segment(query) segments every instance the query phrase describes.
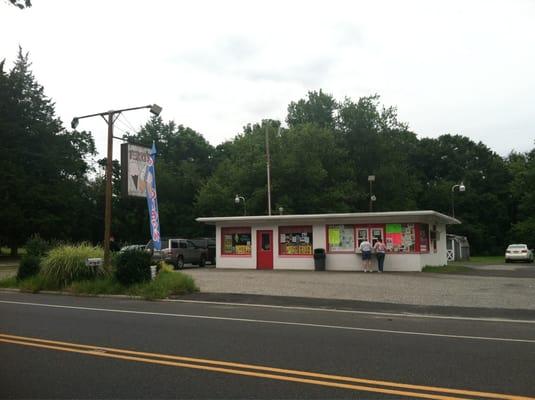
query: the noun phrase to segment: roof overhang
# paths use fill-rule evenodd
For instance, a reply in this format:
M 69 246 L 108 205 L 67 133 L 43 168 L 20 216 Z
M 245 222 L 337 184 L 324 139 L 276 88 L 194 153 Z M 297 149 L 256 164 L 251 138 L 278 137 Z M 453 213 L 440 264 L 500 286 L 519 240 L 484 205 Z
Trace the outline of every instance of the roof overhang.
M 348 224 L 398 223 L 420 222 L 434 224 L 460 224 L 461 222 L 457 219 L 435 211 L 429 210 L 422 210 L 420 211 L 403 211 L 381 212 L 345 213 L 317 214 L 282 215 L 244 216 L 216 217 L 198 217 L 196 221 L 214 225 L 224 225 L 228 226 L 238 224 L 247 226 L 252 225 L 273 223 L 282 224 L 311 224 L 315 223 Z

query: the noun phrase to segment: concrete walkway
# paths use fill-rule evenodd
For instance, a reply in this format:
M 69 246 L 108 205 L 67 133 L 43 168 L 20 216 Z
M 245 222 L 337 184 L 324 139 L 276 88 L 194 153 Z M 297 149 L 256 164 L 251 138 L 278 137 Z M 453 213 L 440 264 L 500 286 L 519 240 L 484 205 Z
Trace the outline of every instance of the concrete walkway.
M 210 268 L 195 268 L 182 271 L 194 278 L 201 292 L 247 294 L 354 300 L 402 304 L 515 309 L 535 310 L 535 278 L 501 277 L 427 273 L 386 273 L 338 272 L 286 271 L 229 270 Z

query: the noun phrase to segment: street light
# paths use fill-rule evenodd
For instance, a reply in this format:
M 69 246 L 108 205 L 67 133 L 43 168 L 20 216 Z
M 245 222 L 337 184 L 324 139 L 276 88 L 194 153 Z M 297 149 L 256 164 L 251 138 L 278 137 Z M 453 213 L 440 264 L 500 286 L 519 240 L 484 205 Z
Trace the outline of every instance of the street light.
M 376 197 L 373 193 L 372 189 L 372 185 L 375 180 L 375 175 L 371 175 L 367 177 L 370 185 L 369 202 L 369 211 L 372 212 L 373 210 L 373 202 L 376 201 Z
M 104 112 L 86 115 L 73 118 L 71 124 L 72 129 L 76 129 L 79 124 L 79 120 L 82 119 L 97 116 L 101 116 L 106 122 L 108 126 L 107 162 L 106 171 L 105 213 L 104 251 L 104 265 L 108 270 L 110 267 L 110 247 L 111 225 L 111 210 L 112 188 L 112 174 L 113 142 L 113 125 L 122 112 L 148 108 L 152 114 L 157 116 L 161 113 L 162 108 L 155 104 L 143 106 L 128 108 L 117 110 L 112 110 Z
M 236 195 L 234 200 L 235 202 L 235 204 L 239 204 L 241 199 L 243 201 L 244 209 L 244 217 L 246 214 L 246 201 L 244 197 L 237 194 Z
M 451 201 L 452 217 L 455 218 L 454 198 L 454 192 L 456 188 L 457 188 L 459 192 L 464 192 L 466 189 L 462 181 L 460 184 L 456 184 L 451 187 Z

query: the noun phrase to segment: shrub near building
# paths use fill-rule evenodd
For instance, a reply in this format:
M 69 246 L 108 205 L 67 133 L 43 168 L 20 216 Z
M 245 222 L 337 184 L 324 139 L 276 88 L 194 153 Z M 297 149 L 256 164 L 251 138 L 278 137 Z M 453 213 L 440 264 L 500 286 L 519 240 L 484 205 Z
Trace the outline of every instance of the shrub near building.
M 46 255 L 50 248 L 50 243 L 41 238 L 39 234 L 33 234 L 25 245 L 26 254 L 23 255 L 17 272 L 17 280 L 20 281 L 36 275 L 40 272 L 40 265 L 42 258 Z
M 128 250 L 130 251 L 119 252 L 116 256 L 114 261 L 115 263 L 115 277 L 117 281 L 124 285 L 130 285 L 144 282 L 150 280 L 151 276 L 150 274 L 151 254 L 140 250 Z

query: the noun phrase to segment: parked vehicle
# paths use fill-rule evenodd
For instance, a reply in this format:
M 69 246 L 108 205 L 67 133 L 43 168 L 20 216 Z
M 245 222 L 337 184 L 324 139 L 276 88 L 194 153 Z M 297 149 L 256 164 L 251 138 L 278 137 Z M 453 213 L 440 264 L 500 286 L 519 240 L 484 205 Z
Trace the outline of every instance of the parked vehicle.
M 122 252 L 129 251 L 143 251 L 146 249 L 146 245 L 126 245 L 128 246 L 124 246 L 118 251 Z
M 153 249 L 152 240 L 147 244 L 147 248 L 153 253 L 153 258 L 156 262 L 162 260 L 173 265 L 177 269 L 182 269 L 186 263 L 189 263 L 203 267 L 207 259 L 207 249 L 196 245 L 190 239 L 174 238 L 163 238 L 161 241 L 161 251 L 154 251 Z
M 534 259 L 533 250 L 528 248 L 527 244 L 512 244 L 507 247 L 505 254 L 505 262 L 507 263 L 515 261 L 533 262 Z
M 212 264 L 210 265 L 215 265 L 216 261 L 216 247 L 215 238 L 194 238 L 196 239 L 191 239 L 194 244 L 207 250 L 207 260 Z

